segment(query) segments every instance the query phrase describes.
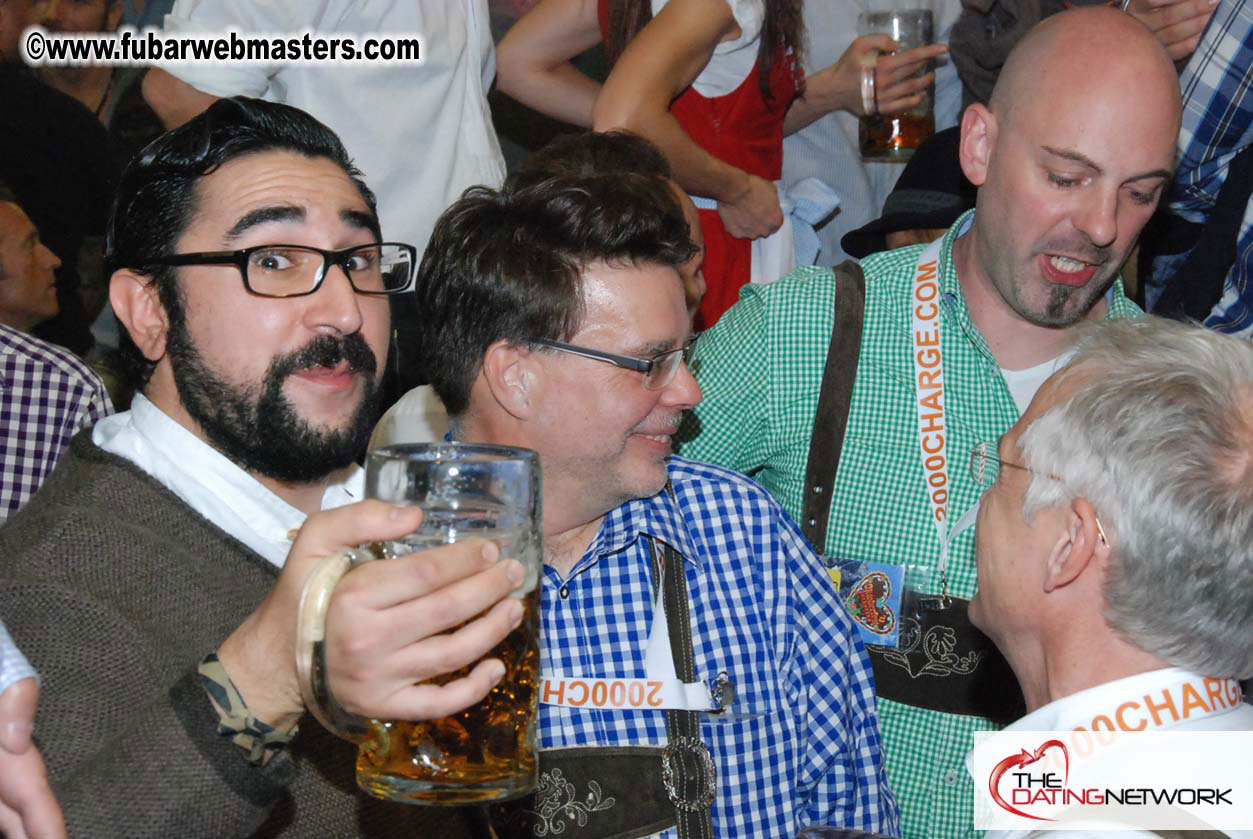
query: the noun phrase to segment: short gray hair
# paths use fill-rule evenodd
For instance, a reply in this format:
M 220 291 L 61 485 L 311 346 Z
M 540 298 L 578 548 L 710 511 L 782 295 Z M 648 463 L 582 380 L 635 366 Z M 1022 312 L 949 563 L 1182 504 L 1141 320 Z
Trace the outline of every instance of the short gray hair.
M 1082 496 L 1095 507 L 1114 549 L 1104 589 L 1104 615 L 1109 624 L 1132 643 L 1166 661 L 1208 676 L 1247 678 L 1253 675 L 1253 343 L 1185 324 L 1148 316 L 1086 325 L 1081 329 L 1074 358 L 1060 377 L 1075 380 L 1077 391 L 1033 422 L 1018 440 L 1025 462 L 1036 472 L 1024 500 L 1025 516 Z

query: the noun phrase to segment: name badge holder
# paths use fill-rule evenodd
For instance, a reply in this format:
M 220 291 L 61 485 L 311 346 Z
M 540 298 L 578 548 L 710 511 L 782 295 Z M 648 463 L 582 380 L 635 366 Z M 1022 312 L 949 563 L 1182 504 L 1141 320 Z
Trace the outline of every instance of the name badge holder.
M 897 647 L 902 622 L 906 574 L 901 566 L 826 555 L 821 557 L 832 581 L 838 590 L 840 599 L 866 645 Z

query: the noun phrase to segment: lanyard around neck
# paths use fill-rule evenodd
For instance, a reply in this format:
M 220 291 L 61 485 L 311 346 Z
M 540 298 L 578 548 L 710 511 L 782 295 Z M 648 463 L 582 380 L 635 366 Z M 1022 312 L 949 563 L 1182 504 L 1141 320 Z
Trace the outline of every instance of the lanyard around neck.
M 974 523 L 979 503 L 972 504 L 950 527 L 952 486 L 950 478 L 949 437 L 940 309 L 941 297 L 939 277 L 943 238 L 934 241 L 922 250 L 917 260 L 910 296 L 912 326 L 911 337 L 918 439 L 923 469 L 924 487 L 940 547 L 938 567 L 942 597 L 947 598 L 947 566 L 952 541 Z

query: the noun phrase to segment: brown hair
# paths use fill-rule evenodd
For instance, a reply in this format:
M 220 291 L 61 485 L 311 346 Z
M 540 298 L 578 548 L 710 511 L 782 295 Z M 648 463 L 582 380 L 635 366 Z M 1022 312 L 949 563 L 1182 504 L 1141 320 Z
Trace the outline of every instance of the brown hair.
M 501 338 L 522 347 L 537 339 L 566 341 L 578 331 L 582 318 L 582 274 L 591 263 L 627 266 L 650 264 L 678 267 L 695 254 L 686 221 L 670 188 L 657 177 L 617 171 L 590 175 L 558 174 L 533 180 L 509 180 L 501 190 L 473 186 L 439 218 L 422 259 L 415 289 L 422 363 L 429 380 L 451 416 L 458 417 L 468 409 L 472 387 L 488 347 Z

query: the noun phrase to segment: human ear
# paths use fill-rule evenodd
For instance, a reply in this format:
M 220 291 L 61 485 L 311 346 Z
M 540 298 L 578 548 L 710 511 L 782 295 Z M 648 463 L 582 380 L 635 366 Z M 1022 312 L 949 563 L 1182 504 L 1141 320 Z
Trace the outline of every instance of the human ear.
M 537 402 L 539 380 L 541 375 L 532 352 L 524 347 L 502 339 L 491 344 L 484 356 L 480 372 L 493 398 L 506 412 L 519 419 L 526 419 L 532 416 Z
M 165 354 L 169 327 L 168 315 L 160 300 L 157 288 L 150 278 L 127 269 L 121 269 L 113 273 L 110 281 L 109 300 L 116 316 L 144 357 L 153 362 L 159 361 Z
M 1046 562 L 1044 590 L 1050 592 L 1074 582 L 1089 566 L 1098 570 L 1108 556 L 1110 549 L 1093 508 L 1087 499 L 1081 497 L 1072 500 L 1064 514 L 1064 530 L 1060 533 Z
M 961 122 L 961 135 L 959 147 L 959 159 L 963 171 L 969 181 L 976 186 L 982 186 L 986 180 L 991 158 L 992 149 L 996 139 L 998 127 L 995 115 L 984 105 L 976 103 L 969 106 L 963 114 Z

